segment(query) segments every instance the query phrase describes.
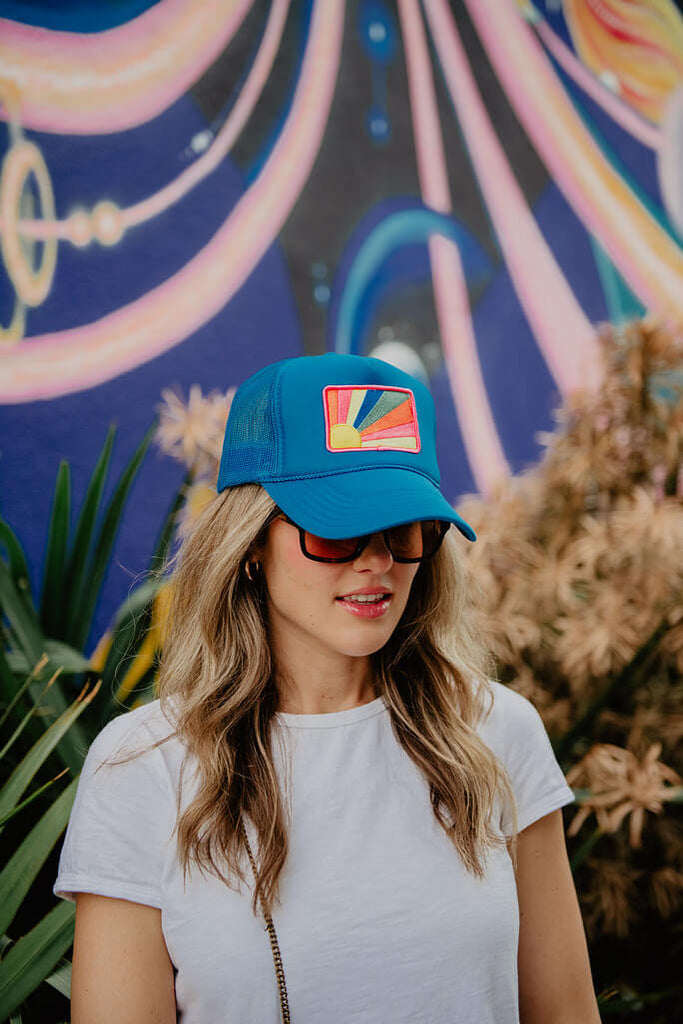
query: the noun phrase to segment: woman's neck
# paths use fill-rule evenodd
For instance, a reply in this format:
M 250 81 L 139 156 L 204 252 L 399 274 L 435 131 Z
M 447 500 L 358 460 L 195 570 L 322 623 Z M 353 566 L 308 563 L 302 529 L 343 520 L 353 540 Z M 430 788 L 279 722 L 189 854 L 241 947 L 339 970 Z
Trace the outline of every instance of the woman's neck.
M 277 711 L 296 714 L 321 714 L 342 711 L 368 703 L 377 697 L 369 658 L 358 658 L 341 659 L 309 659 L 303 663 L 293 664 L 289 658 L 286 664 L 280 658 L 276 663 L 276 682 L 279 698 Z

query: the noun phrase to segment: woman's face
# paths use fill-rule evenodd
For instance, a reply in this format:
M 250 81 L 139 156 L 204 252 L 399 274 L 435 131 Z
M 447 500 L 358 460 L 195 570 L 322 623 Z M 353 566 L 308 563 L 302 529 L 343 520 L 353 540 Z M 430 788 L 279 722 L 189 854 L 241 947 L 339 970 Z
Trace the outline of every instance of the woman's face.
M 269 617 L 273 638 L 281 643 L 292 640 L 309 646 L 311 652 L 320 651 L 353 657 L 366 657 L 382 648 L 391 636 L 404 611 L 419 564 L 395 563 L 380 534 L 374 534 L 362 552 L 354 561 L 338 564 L 319 563 L 306 557 L 301 550 L 298 528 L 278 518 L 269 527 L 267 538 L 257 555 L 263 566 L 268 596 Z M 374 597 L 380 598 L 378 602 L 367 603 Z

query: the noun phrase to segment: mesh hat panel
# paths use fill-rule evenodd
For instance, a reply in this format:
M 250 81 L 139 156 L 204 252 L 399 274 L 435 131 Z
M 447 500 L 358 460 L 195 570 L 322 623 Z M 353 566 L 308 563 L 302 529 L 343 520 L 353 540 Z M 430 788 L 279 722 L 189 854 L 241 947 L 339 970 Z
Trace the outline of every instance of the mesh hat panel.
M 279 475 L 281 461 L 280 454 L 279 433 L 275 419 L 275 411 L 278 406 L 276 394 L 280 369 L 279 364 L 264 368 L 243 384 L 233 400 L 224 440 L 219 479 L 225 487 Z

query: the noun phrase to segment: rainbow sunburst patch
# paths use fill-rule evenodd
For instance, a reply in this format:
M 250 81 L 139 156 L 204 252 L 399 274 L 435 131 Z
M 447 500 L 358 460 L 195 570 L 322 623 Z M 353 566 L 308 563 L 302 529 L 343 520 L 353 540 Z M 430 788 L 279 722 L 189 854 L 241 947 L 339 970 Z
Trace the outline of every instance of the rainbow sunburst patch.
M 414 395 L 410 389 L 351 385 L 347 386 L 327 386 L 322 390 L 326 424 L 326 443 L 328 450 L 335 452 L 363 449 L 419 452 L 421 448 Z

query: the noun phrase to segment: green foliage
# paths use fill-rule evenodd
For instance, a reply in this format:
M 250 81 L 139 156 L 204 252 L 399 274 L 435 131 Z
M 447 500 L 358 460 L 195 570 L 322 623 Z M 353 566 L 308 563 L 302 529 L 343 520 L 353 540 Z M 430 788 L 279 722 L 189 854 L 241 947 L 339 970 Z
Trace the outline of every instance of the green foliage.
M 5 1020 L 50 973 L 71 945 L 73 933 L 73 906 L 65 905 L 50 909 L 29 932 L 15 942 L 6 943 L 0 963 L 0 1020 Z M 0 872 L 0 934 L 6 935 L 22 904 L 67 823 L 78 781 L 76 777 L 43 812 Z M 65 734 L 83 712 L 96 692 L 97 687 L 86 696 L 83 692 L 46 731 L 21 759 L 0 789 L 0 827 L 22 812 L 48 789 L 52 788 L 63 772 L 34 791 L 29 798 L 20 803 L 21 798 L 41 768 L 47 764 L 61 736 Z M 20 743 L 31 716 L 30 710 L 15 729 L 3 748 L 0 762 L 3 768 L 8 757 Z
M 44 575 L 41 606 L 41 624 L 47 636 L 59 636 L 61 632 L 62 594 L 64 583 L 64 573 L 68 542 L 70 511 L 70 472 L 68 464 L 62 460 L 59 467 L 48 534 L 48 542 L 44 566 Z
M 0 1019 L 3 1020 L 26 999 L 51 972 L 73 941 L 75 908 L 72 904 L 64 902 L 55 906 L 42 918 L 38 924 L 12 946 L 0 962 Z
M 153 664 L 121 703 L 115 690 L 144 642 L 160 582 L 158 574 L 172 541 L 180 499 L 177 495 L 161 528 L 147 577 L 132 591 L 116 615 L 102 672 L 96 672 L 84 649 L 130 489 L 155 431 L 152 425 L 118 479 L 108 502 L 103 508 L 103 496 L 114 443 L 115 429 L 110 429 L 88 485 L 71 538 L 71 489 L 69 464 L 62 463 L 58 471 L 46 541 L 44 569 L 40 600 L 35 603 L 30 588 L 27 562 L 20 541 L 8 523 L 0 517 L 0 832 L 13 852 L 0 866 L 0 1021 L 27 1021 L 31 998 L 43 984 L 69 998 L 71 966 L 68 956 L 73 939 L 74 909 L 71 903 L 56 901 L 39 876 L 42 870 L 56 867 L 57 844 L 67 824 L 85 752 L 102 725 L 122 709 L 149 695 Z

